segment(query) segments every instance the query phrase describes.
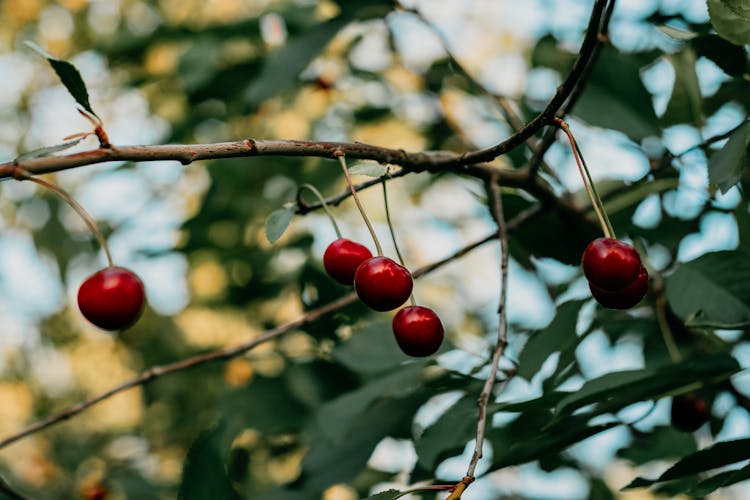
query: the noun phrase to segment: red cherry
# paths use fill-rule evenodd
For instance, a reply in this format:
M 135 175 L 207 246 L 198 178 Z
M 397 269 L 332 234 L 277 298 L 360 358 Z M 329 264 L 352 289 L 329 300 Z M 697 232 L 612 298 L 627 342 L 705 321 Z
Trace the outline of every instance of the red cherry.
M 413 286 L 413 280 L 408 270 L 391 259 L 386 257 L 379 256 L 368 259 L 359 266 L 355 274 L 354 283 L 355 289 L 361 301 L 371 308 L 377 311 L 388 311 L 394 309 L 404 303 L 410 296 Z
M 603 306 L 612 309 L 628 309 L 639 303 L 645 295 L 648 289 L 648 274 L 646 268 L 641 266 L 638 274 L 634 280 L 627 286 L 619 290 L 611 291 L 605 290 L 597 286 L 593 282 L 589 282 L 589 287 L 594 298 Z
M 409 306 L 400 310 L 393 318 L 392 327 L 397 343 L 404 353 L 411 356 L 420 357 L 428 356 L 435 353 L 439 349 L 444 337 L 444 331 L 442 323 L 436 313 L 427 307 L 419 306 Z
M 676 396 L 672 399 L 670 416 L 672 426 L 679 430 L 686 432 L 693 432 L 699 428 L 708 421 L 710 412 L 704 400 L 691 393 Z
M 641 258 L 632 246 L 611 238 L 598 238 L 589 244 L 582 255 L 582 265 L 584 274 L 591 283 L 604 290 L 611 291 L 623 289 L 632 283 L 640 273 L 641 263 Z
M 372 257 L 370 250 L 363 245 L 347 239 L 339 238 L 330 244 L 325 251 L 323 258 L 323 262 L 327 273 L 335 280 L 344 285 L 353 285 L 355 274 L 358 267 L 366 260 Z
M 143 283 L 132 271 L 119 267 L 108 267 L 87 278 L 80 287 L 78 293 L 78 305 L 84 317 L 93 324 L 105 330 L 120 330 L 129 327 L 140 317 L 145 301 L 145 295 Z

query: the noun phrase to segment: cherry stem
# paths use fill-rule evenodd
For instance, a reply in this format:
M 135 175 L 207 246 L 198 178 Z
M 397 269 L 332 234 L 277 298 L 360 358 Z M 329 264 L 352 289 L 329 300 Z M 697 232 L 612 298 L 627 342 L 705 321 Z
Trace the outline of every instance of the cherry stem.
M 394 227 L 391 219 L 386 185 L 390 172 L 389 167 L 386 167 L 386 173 L 382 179 L 382 186 L 385 211 L 387 223 L 393 244 L 401 266 L 406 267 L 405 262 L 401 253 L 396 239 Z M 413 306 L 417 306 L 413 292 L 410 296 L 410 301 Z
M 109 267 L 114 267 L 114 263 L 107 243 L 104 237 L 98 228 L 94 220 L 79 203 L 72 198 L 68 193 L 58 186 L 39 178 L 33 176 L 22 169 L 16 168 L 13 174 L 14 178 L 21 180 L 27 180 L 38 184 L 52 191 L 62 198 L 67 204 L 73 208 L 84 221 L 99 243 L 105 254 Z
M 333 214 L 330 211 L 328 205 L 319 190 L 312 185 L 307 183 L 304 184 L 300 185 L 298 192 L 298 203 L 302 201 L 300 196 L 303 188 L 307 189 L 313 193 L 320 203 L 325 212 L 332 224 L 334 228 L 337 238 L 342 239 L 342 234 Z
M 666 312 L 666 300 L 663 294 L 660 293 L 656 299 L 656 312 L 658 324 L 664 341 L 670 356 L 672 362 L 677 363 L 682 362 L 682 356 L 676 343 L 667 319 Z
M 563 119 L 555 118 L 555 124 L 564 131 L 569 140 L 574 157 L 585 188 L 589 197 L 603 231 L 605 237 L 615 239 L 615 233 L 607 215 L 600 197 L 596 191 L 594 183 L 579 147 L 572 134 L 567 123 Z
M 354 200 L 374 241 L 378 255 L 383 256 L 383 251 L 373 227 L 369 220 L 356 192 L 356 190 L 351 180 L 347 166 L 344 153 L 338 150 L 334 155 L 338 158 L 340 164 L 343 170 L 346 181 L 352 194 Z

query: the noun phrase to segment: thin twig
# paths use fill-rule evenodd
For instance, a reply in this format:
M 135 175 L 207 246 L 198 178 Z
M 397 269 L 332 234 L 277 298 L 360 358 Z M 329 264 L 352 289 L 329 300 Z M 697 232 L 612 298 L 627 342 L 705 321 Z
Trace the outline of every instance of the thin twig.
M 405 169 L 400 169 L 389 175 L 387 180 L 382 177 L 367 180 L 354 186 L 356 191 L 359 192 L 371 187 L 395 178 L 402 177 L 412 172 Z M 322 208 L 322 203 L 318 202 L 308 203 L 303 200 L 298 200 L 297 214 L 303 215 L 315 210 Z M 330 206 L 337 206 L 343 201 L 351 197 L 351 192 L 348 187 L 338 194 L 325 199 L 325 203 Z
M 474 88 L 483 93 L 497 103 L 515 134 L 524 128 L 525 124 L 518 115 L 512 108 L 507 98 L 498 95 L 493 92 L 473 76 L 451 49 L 449 41 L 444 32 L 434 25 L 422 11 L 416 7 L 412 8 L 402 6 L 402 9 L 413 14 L 438 37 L 445 52 L 449 60 L 460 73 Z M 534 153 L 538 146 L 536 139 L 532 136 L 525 141 L 528 147 Z M 562 184 L 554 171 L 547 164 L 542 164 L 548 173 L 560 184 Z
M 259 345 L 280 336 L 285 333 L 311 323 L 323 316 L 341 309 L 355 302 L 357 298 L 355 293 L 351 293 L 316 309 L 290 322 L 264 332 L 260 336 L 241 344 L 204 353 L 165 365 L 151 367 L 138 375 L 102 393 L 39 421 L 12 435 L 0 440 L 0 449 L 31 435 L 74 417 L 91 407 L 120 393 L 137 386 L 143 385 L 161 377 L 212 362 L 225 361 L 241 355 Z M 418 278 L 456 260 L 482 245 L 498 237 L 497 232 L 493 233 L 468 245 L 447 257 L 416 270 L 412 274 L 414 278 Z M 536 205 L 520 213 L 508 224 L 508 228 L 515 228 L 541 211 L 540 205 Z
M 516 131 L 520 130 L 524 125 L 521 118 L 516 112 L 508 99 L 503 97 L 498 97 L 496 100 L 506 120 L 513 130 Z M 549 176 L 556 181 L 558 185 L 564 188 L 564 185 L 555 171 L 542 159 L 540 163 L 541 166 Z M 536 153 L 540 146 L 538 140 L 532 136 L 526 142 L 527 145 L 532 154 Z
M 507 295 L 508 268 L 509 254 L 507 229 L 503 211 L 500 187 L 496 182 L 490 182 L 487 186 L 490 196 L 492 214 L 497 224 L 497 235 L 500 241 L 501 251 L 501 263 L 500 298 L 498 310 L 499 320 L 497 339 L 490 366 L 489 373 L 478 400 L 478 412 L 477 431 L 474 451 L 465 476 L 454 491 L 446 500 L 457 500 L 461 498 L 462 493 L 470 483 L 474 481 L 476 467 L 481 457 L 487 423 L 487 407 L 496 379 L 500 361 L 507 343 L 507 315 L 506 311 Z
M 571 70 L 543 111 L 527 124 L 522 126 L 509 138 L 501 143 L 489 148 L 471 153 L 464 154 L 462 160 L 469 164 L 478 161 L 489 161 L 525 142 L 544 126 L 551 124 L 556 115 L 564 116 L 572 105 L 571 103 L 565 111 L 558 112 L 565 103 L 570 101 L 571 94 L 580 86 L 579 82 L 586 74 L 586 68 L 592 66 L 591 62 L 604 36 L 600 31 L 601 27 L 608 27 L 608 18 L 614 5 L 614 0 L 606 14 L 601 14 L 608 0 L 596 0 L 591 15 L 578 56 Z M 443 33 L 439 30 L 433 29 L 441 41 L 445 51 L 448 56 L 468 79 L 473 84 L 495 98 L 497 98 L 475 79 L 461 64 L 453 55 Z M 541 151 L 533 156 L 534 160 L 531 164 L 530 171 L 535 175 L 544 153 Z M 428 26 L 433 26 L 418 9 L 402 7 L 403 10 L 414 13 Z
M 589 80 L 603 47 L 609 41 L 608 32 L 610 20 L 615 6 L 616 0 L 611 0 L 608 5 L 601 19 L 596 39 L 596 43 L 592 49 L 585 68 L 581 73 L 574 87 L 570 92 L 566 101 L 559 109 L 556 116 L 563 119 L 573 108 L 582 94 Z M 535 176 L 539 169 L 546 153 L 555 141 L 557 129 L 554 127 L 549 127 L 545 133 L 529 163 L 529 171 L 532 176 Z M 591 29 L 591 23 L 587 28 L 587 34 Z

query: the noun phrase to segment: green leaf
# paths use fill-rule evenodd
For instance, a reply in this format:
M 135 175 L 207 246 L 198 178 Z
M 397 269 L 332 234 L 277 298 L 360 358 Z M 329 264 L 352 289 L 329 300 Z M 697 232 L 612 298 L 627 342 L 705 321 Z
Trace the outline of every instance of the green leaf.
M 722 149 L 712 155 L 708 164 L 709 183 L 718 186 L 722 193 L 726 193 L 733 186 L 738 183 L 746 166 L 750 163 L 748 157 L 748 148 L 750 145 L 750 120 L 732 133 L 727 142 Z
M 610 217 L 614 214 L 632 206 L 638 203 L 652 194 L 664 192 L 679 187 L 679 178 L 664 178 L 662 179 L 657 179 L 635 186 L 608 200 L 604 203 L 606 211 Z
M 559 391 L 549 391 L 537 398 L 529 400 L 517 402 L 511 402 L 495 403 L 488 405 L 488 411 L 497 412 L 508 412 L 512 413 L 523 412 L 539 412 L 547 410 L 551 411 L 560 401 L 573 392 Z
M 352 371 L 363 374 L 372 375 L 391 370 L 397 366 L 413 359 L 404 354 L 393 339 L 390 321 L 378 321 L 362 326 L 356 326 L 350 339 L 337 345 L 333 352 L 334 359 Z
M 293 204 L 288 204 L 281 208 L 273 211 L 267 218 L 265 224 L 265 233 L 267 238 L 270 243 L 275 243 L 284 233 L 290 224 L 296 211 L 296 209 Z
M 692 31 L 677 28 L 673 26 L 667 25 L 660 25 L 655 27 L 666 35 L 675 40 L 681 41 L 685 41 L 690 40 L 698 36 L 698 34 Z
M 741 250 L 708 253 L 694 260 L 680 265 L 675 272 L 666 278 L 666 297 L 673 311 L 690 325 L 696 327 L 737 328 L 750 324 L 750 254 Z
M 750 438 L 720 442 L 708 448 L 699 451 L 685 457 L 667 470 L 656 479 L 637 478 L 626 487 L 626 489 L 648 486 L 658 483 L 683 478 L 745 460 L 750 458 Z
M 541 432 L 532 439 L 526 439 L 516 442 L 510 446 L 503 446 L 504 443 L 494 443 L 494 433 L 490 433 L 489 439 L 493 446 L 495 454 L 493 461 L 493 469 L 506 467 L 525 463 L 553 453 L 560 452 L 572 444 L 579 443 L 592 436 L 617 426 L 620 422 L 615 422 L 591 426 L 585 426 L 585 419 L 570 418 L 565 425 L 558 426 L 546 432 Z
M 363 500 L 394 500 L 398 498 L 401 494 L 403 493 L 399 491 L 394 489 L 390 489 L 388 490 L 368 497 Z
M 459 453 L 466 443 L 474 437 L 476 429 L 476 423 L 478 416 L 477 398 L 476 394 L 467 394 L 455 403 L 432 425 L 426 429 L 415 443 L 415 447 L 418 457 L 419 463 L 428 470 L 432 470 L 438 465 L 439 461 L 455 453 Z
M 223 398 L 221 407 L 227 419 L 230 426 L 236 425 L 238 429 L 250 427 L 256 429 L 264 434 L 269 435 L 296 432 L 302 427 L 306 415 L 305 408 L 298 400 L 294 398 L 282 377 L 269 378 L 256 375 L 248 386 L 232 391 Z
M 615 495 L 603 479 L 596 478 L 592 478 L 590 482 L 590 486 L 589 495 L 587 500 L 615 500 Z
M 696 58 L 695 53 L 692 49 L 688 48 L 675 54 L 668 55 L 667 59 L 673 66 L 675 73 L 675 81 L 670 99 L 662 120 L 667 125 L 687 123 L 700 127 L 704 124 L 705 120 L 702 108 L 702 98 L 696 70 Z
M 305 489 L 317 492 L 321 492 L 332 484 L 349 481 L 362 470 L 370 457 L 374 448 L 384 437 L 405 438 L 410 437 L 412 420 L 416 411 L 432 394 L 429 390 L 422 389 L 406 397 L 382 400 L 368 407 L 366 412 L 358 415 L 347 423 L 346 429 L 340 428 L 337 432 L 344 435 L 333 441 L 316 429 L 312 431 L 310 439 L 310 450 L 303 460 L 302 478 Z
M 316 414 L 316 423 L 323 435 L 330 441 L 335 443 L 349 438 L 349 430 L 356 421 L 364 417 L 370 408 L 376 401 L 406 396 L 414 392 L 423 385 L 420 375 L 423 368 L 428 361 L 419 361 L 407 364 L 399 369 L 375 379 L 358 389 L 345 394 L 320 406 Z
M 575 344 L 578 339 L 575 329 L 578 314 L 584 301 L 573 301 L 562 304 L 559 308 L 553 320 L 547 327 L 533 334 L 529 339 L 521 352 L 518 361 L 518 375 L 529 381 L 539 370 L 546 359 L 554 353 L 562 350 L 571 344 Z
M 653 108 L 652 98 L 640 79 L 640 66 L 637 58 L 631 55 L 621 53 L 607 46 L 603 51 L 592 73 L 591 79 L 572 112 L 592 125 L 621 131 L 634 139 L 641 139 L 647 136 L 660 135 L 661 127 Z
M 33 50 L 43 57 L 47 59 L 65 87 L 78 104 L 91 114 L 96 115 L 90 105 L 88 92 L 84 82 L 80 74 L 74 65 L 66 61 L 55 58 L 37 45 L 29 41 L 24 41 L 25 45 Z
M 319 24 L 290 39 L 283 47 L 266 57 L 260 73 L 247 90 L 246 97 L 250 106 L 255 107 L 264 100 L 275 95 L 284 90 L 292 84 L 300 73 L 312 60 L 349 21 L 349 17 L 340 16 Z
M 381 177 L 386 175 L 387 171 L 386 167 L 378 163 L 364 163 L 359 163 L 349 168 L 349 173 L 353 175 L 365 175 L 371 177 Z
M 737 360 L 726 354 L 721 353 L 716 355 L 669 364 L 656 368 L 612 372 L 588 381 L 577 391 L 568 395 L 559 402 L 555 410 L 557 420 L 579 408 L 594 403 L 598 404 L 593 414 L 611 412 L 635 402 L 662 397 L 672 392 L 676 392 L 698 382 L 705 382 L 711 380 L 723 380 L 740 370 Z
M 80 137 L 73 140 L 52 146 L 35 149 L 22 154 L 17 157 L 15 161 L 17 162 L 30 159 L 48 156 L 72 147 L 78 144 L 84 137 Z
M 724 38 L 737 45 L 741 45 L 750 44 L 750 5 L 744 0 L 708 0 L 707 5 L 711 23 L 718 33 Z
M 694 497 L 703 497 L 708 495 L 717 489 L 741 482 L 750 479 L 750 463 L 743 468 L 722 472 L 704 480 L 692 488 L 688 490 L 688 494 Z
M 647 434 L 638 435 L 629 446 L 618 451 L 617 456 L 627 460 L 636 465 L 642 465 L 655 460 L 662 460 L 681 457 L 698 450 L 693 434 L 679 431 L 670 426 L 658 426 Z
M 239 497 L 232 487 L 225 468 L 224 431 L 224 425 L 220 424 L 215 427 L 201 434 L 194 442 L 189 450 L 183 468 L 182 478 L 178 495 L 179 500 L 239 499 Z

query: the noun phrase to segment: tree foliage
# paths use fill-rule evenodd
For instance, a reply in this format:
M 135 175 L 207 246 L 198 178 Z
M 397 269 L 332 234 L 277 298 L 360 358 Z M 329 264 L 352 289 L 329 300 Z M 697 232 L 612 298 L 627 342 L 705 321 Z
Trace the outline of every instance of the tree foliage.
M 75 28 L 64 44 L 37 47 L 72 98 L 66 97 L 72 124 L 106 130 L 115 149 L 120 144 L 119 118 L 127 127 L 160 127 L 156 135 L 134 135 L 144 142 L 177 144 L 306 139 L 324 151 L 218 156 L 159 172 L 148 160 L 33 171 L 34 160 L 56 161 L 98 147 L 94 138 L 68 140 L 19 132 L 0 171 L 6 179 L 27 165 L 32 173 L 58 171 L 56 181 L 96 207 L 93 210 L 117 257 L 142 271 L 153 305 L 133 329 L 109 337 L 82 322 L 74 305 L 58 290 L 55 305 L 24 309 L 24 332 L 37 332 L 6 356 L 0 383 L 0 406 L 11 406 L 0 439 L 15 436 L 25 426 L 99 394 L 141 372 L 133 388 L 2 450 L 2 475 L 12 486 L 34 498 L 92 497 L 99 486 L 117 498 L 396 499 L 407 490 L 435 484 L 421 498 L 445 498 L 448 485 L 460 484 L 481 413 L 476 402 L 487 375 L 497 336 L 500 263 L 488 183 L 500 179 L 511 263 L 508 304 L 509 342 L 488 405 L 484 458 L 462 498 L 496 498 L 499 495 L 533 499 L 556 491 L 527 492 L 490 479 L 511 470 L 525 478 L 572 471 L 580 495 L 613 499 L 620 488 L 650 488 L 654 494 L 704 496 L 749 479 L 747 436 L 738 435 L 738 419 L 747 424 L 750 404 L 741 374 L 750 331 L 749 10 L 740 0 L 709 0 L 703 15 L 653 5 L 648 13 L 627 12 L 612 0 L 593 3 L 601 11 L 586 31 L 587 15 L 565 30 L 551 18 L 530 38 L 507 26 L 472 48 L 513 40 L 502 52 L 461 51 L 469 31 L 491 30 L 478 12 L 447 24 L 432 16 L 426 2 L 347 0 L 337 2 L 135 2 L 113 7 L 116 19 L 110 30 L 97 25 L 96 3 L 68 2 L 27 16 L 12 2 L 0 3 L 12 20 L 8 35 L 19 43 L 33 33 L 44 40 L 44 18 L 64 16 Z M 381 234 L 387 234 L 379 185 L 387 182 L 397 234 L 417 279 L 415 296 L 442 314 L 447 340 L 435 356 L 410 359 L 391 338 L 390 314 L 372 312 L 324 273 L 320 251 L 334 238 L 315 201 L 299 189 L 307 182 L 329 196 L 346 233 L 365 239 L 366 232 L 349 198 L 329 141 L 386 147 L 404 166 L 350 160 L 351 173 Z M 560 109 L 552 110 L 570 123 L 591 166 L 599 193 L 619 237 L 633 242 L 651 273 L 649 293 L 637 308 L 622 312 L 603 308 L 592 300 L 579 266 L 583 248 L 600 233 L 566 141 L 557 141 L 551 115 L 528 140 L 486 163 L 467 164 L 440 150 L 458 155 L 496 145 L 548 111 L 544 108 L 579 61 L 587 61 Z M 54 195 L 22 190 L 21 182 L 3 182 L 0 214 L 12 234 L 0 238 L 34 243 L 26 250 L 53 276 L 50 286 L 73 290 L 102 257 Z M 668 425 L 670 398 L 696 393 L 712 408 L 710 419 L 695 435 Z M 22 114 L 33 124 L 35 96 L 58 84 L 38 60 L 37 78 L 29 81 L 12 106 L 0 107 L 0 115 Z M 493 64 L 519 62 L 515 86 L 499 92 Z M 22 287 L 0 272 L 3 297 Z M 125 105 L 110 104 L 131 93 L 140 97 Z M 89 121 L 76 122 L 76 104 Z M 91 68 L 108 68 L 100 81 Z M 149 106 L 144 117 L 131 102 Z M 493 17 L 492 2 L 479 3 Z

